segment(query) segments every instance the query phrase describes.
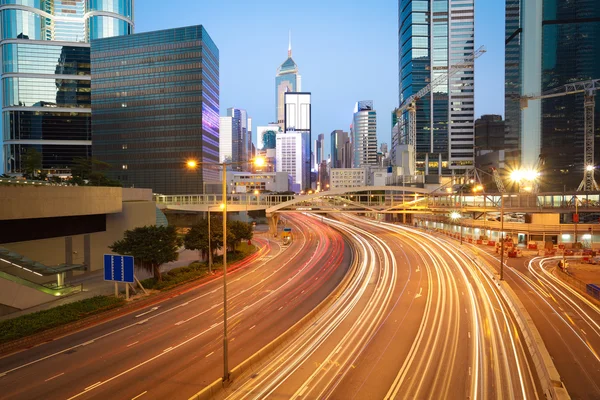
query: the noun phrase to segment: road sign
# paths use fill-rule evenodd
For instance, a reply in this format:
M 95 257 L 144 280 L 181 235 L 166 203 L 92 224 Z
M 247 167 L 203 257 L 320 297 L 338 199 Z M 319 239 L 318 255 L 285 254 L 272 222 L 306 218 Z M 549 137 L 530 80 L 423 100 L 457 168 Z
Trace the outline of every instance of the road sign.
M 104 280 L 109 281 L 133 283 L 134 281 L 134 257 L 130 256 L 127 256 L 104 254 Z

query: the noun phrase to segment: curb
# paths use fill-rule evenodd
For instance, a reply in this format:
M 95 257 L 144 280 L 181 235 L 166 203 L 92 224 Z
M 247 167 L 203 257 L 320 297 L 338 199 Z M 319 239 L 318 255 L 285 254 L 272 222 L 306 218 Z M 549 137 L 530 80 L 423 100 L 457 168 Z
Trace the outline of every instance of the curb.
M 496 284 L 502 296 L 511 310 L 520 329 L 532 360 L 546 399 L 570 400 L 570 397 L 565 387 L 541 336 L 530 315 L 516 294 L 507 282 L 497 280 L 496 273 L 485 261 L 480 263 L 473 259 L 476 265 L 480 265 L 484 268 L 488 275 Z
M 356 271 L 357 263 L 356 251 L 352 246 L 352 260 L 351 265 L 346 274 L 338 286 L 320 303 L 312 310 L 278 337 L 255 353 L 230 371 L 230 381 L 232 381 L 247 374 L 257 372 L 262 361 L 266 359 L 279 347 L 292 340 L 295 334 L 319 316 L 320 312 L 338 298 L 341 293 L 345 290 Z M 222 379 L 217 379 L 197 393 L 189 398 L 189 400 L 203 400 L 214 399 L 217 395 L 226 394 L 227 388 L 231 386 L 231 382 L 224 382 Z
M 164 292 L 158 292 L 158 293 L 127 304 L 126 305 L 93 315 L 79 320 L 18 339 L 6 343 L 0 344 L 0 358 L 10 355 L 19 351 L 26 350 L 61 338 L 115 319 L 140 310 L 186 293 L 212 281 L 220 278 L 223 274 L 220 272 L 213 275 L 209 275 L 174 287 Z M 228 275 L 236 270 L 240 269 L 241 265 L 249 261 L 253 261 L 261 253 L 260 250 L 239 261 L 232 265 L 228 269 Z

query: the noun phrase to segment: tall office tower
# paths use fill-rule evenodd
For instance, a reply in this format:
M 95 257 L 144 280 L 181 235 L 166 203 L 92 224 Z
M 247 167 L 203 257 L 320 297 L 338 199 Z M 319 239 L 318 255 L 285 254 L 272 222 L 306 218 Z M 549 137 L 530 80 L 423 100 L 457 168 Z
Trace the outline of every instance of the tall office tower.
M 320 163 L 325 160 L 324 145 L 324 134 L 319 134 L 317 140 L 315 140 L 315 146 L 314 150 L 315 158 L 315 170 L 318 170 Z
M 377 153 L 376 112 L 373 108 L 373 101 L 360 101 L 355 104 L 352 127 L 353 159 L 353 167 L 357 168 L 369 165 L 377 165 Z
M 247 125 L 247 139 L 246 137 L 247 143 L 247 161 L 249 161 L 253 159 L 254 155 L 254 150 L 252 138 L 252 118 L 248 116 Z
M 239 137 L 239 133 L 241 129 L 240 124 L 240 120 L 236 117 L 227 116 L 225 117 L 219 117 L 219 163 L 229 163 L 233 161 L 233 145 L 235 137 Z
M 249 118 L 245 109 L 229 108 L 227 110 L 227 116 L 235 118 L 239 121 L 239 128 L 236 132 L 235 128 L 232 135 L 232 161 L 236 163 L 244 163 L 249 160 L 248 131 Z M 241 171 L 248 167 L 249 165 L 239 164 L 233 166 L 232 169 Z
M 266 126 L 257 126 L 256 130 L 257 132 L 257 150 L 270 149 L 275 149 L 276 145 L 276 134 L 282 132 L 278 124 L 270 124 Z
M 185 169 L 185 161 L 192 159 L 200 163 L 219 163 L 219 50 L 202 25 L 142 33 L 129 36 L 95 40 L 91 42 L 92 66 L 93 156 L 112 165 L 107 175 L 122 181 L 125 186 L 152 188 L 154 192 L 164 194 L 203 193 L 203 182 L 220 180 L 219 170 L 199 164 L 195 172 Z
M 2 21 L 1 42 L 3 92 L 0 157 L 0 173 L 17 174 L 23 172 L 24 155 L 31 148 L 42 154 L 42 169 L 49 172 L 69 174 L 75 157 L 89 158 L 91 154 L 90 48 L 89 41 L 98 38 L 132 34 L 133 28 L 133 0 L 97 1 L 73 0 L 57 0 L 53 1 L 1 1 L 0 16 Z
M 276 136 L 276 172 L 287 172 L 292 178 L 292 190 L 298 193 L 300 191 L 310 187 L 310 181 L 306 181 L 303 175 L 304 160 L 308 159 L 310 154 L 306 154 L 303 144 L 303 137 L 301 132 L 289 132 L 285 133 L 278 133 Z
M 284 94 L 287 92 L 301 92 L 301 78 L 298 72 L 298 67 L 292 58 L 291 37 L 290 34 L 290 39 L 288 51 L 288 57 L 281 66 L 277 69 L 276 80 L 276 97 L 275 101 L 276 107 L 276 120 L 281 129 L 284 129 L 285 109 L 284 105 L 285 103 Z
M 335 130 L 331 132 L 331 139 L 330 143 L 331 149 L 331 168 L 351 168 L 352 164 L 352 144 L 348 133 L 341 130 Z
M 519 167 L 524 168 L 542 167 L 541 190 L 553 190 L 576 189 L 583 178 L 584 146 L 584 104 L 583 94 L 569 95 L 541 100 L 530 100 L 527 107 L 521 111 L 518 100 L 520 96 L 540 94 L 573 82 L 600 78 L 600 8 L 597 1 L 539 0 L 507 0 L 506 5 L 506 91 L 505 108 L 507 139 L 518 141 L 521 152 Z M 597 94 L 595 112 L 595 161 L 597 166 L 600 159 L 600 106 Z
M 307 156 L 303 158 L 302 173 L 302 183 L 308 185 L 301 188 L 305 189 L 311 186 L 311 92 L 286 92 L 284 95 L 284 133 L 293 132 L 301 133 L 303 150 L 301 152 Z
M 447 82 L 442 83 L 417 103 L 416 128 L 416 141 L 417 167 L 427 174 L 448 173 L 452 170 L 470 168 L 473 163 L 474 83 L 474 62 L 465 63 L 464 58 L 474 51 L 474 0 L 399 0 L 399 102 L 401 103 L 441 75 L 447 74 L 449 65 L 462 65 L 462 69 Z M 392 144 L 407 145 L 407 127 L 408 113 L 405 113 L 398 135 L 398 139 L 392 139 Z

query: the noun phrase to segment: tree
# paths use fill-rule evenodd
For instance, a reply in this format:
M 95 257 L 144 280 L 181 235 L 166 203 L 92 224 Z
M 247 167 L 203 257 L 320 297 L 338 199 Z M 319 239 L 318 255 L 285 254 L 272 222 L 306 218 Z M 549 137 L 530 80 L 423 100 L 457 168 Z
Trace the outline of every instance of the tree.
M 123 255 L 130 255 L 134 257 L 136 266 L 146 270 L 152 273 L 157 281 L 161 281 L 162 279 L 160 268 L 162 264 L 174 261 L 178 259 L 178 248 L 182 245 L 182 240 L 178 238 L 174 226 L 152 226 L 139 227 L 132 230 L 127 230 L 123 239 L 115 242 L 109 247 L 114 252 Z
M 95 159 L 96 158 L 75 157 L 73 160 L 73 164 L 71 167 L 71 173 L 72 177 L 71 182 L 78 185 L 99 186 L 115 186 L 119 187 L 123 185 L 115 180 L 108 178 L 103 171 L 109 170 L 111 166 L 109 163 Z
M 228 236 L 227 236 L 229 248 L 233 251 L 235 251 L 235 247 L 238 242 L 242 240 L 251 240 L 253 237 L 253 232 L 251 224 L 239 221 L 232 221 L 228 223 Z
M 22 158 L 22 166 L 23 174 L 26 179 L 33 179 L 42 168 L 42 154 L 32 147 L 26 149 L 26 151 Z

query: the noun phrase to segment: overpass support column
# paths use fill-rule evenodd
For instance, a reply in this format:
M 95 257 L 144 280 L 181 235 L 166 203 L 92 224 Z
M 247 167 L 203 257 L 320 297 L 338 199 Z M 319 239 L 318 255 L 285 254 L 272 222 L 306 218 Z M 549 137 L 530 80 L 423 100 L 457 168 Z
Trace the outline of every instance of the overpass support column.
M 278 212 L 267 216 L 269 222 L 269 226 L 270 232 L 273 237 L 277 237 L 278 231 L 277 233 L 277 229 L 279 221 L 279 216 Z

